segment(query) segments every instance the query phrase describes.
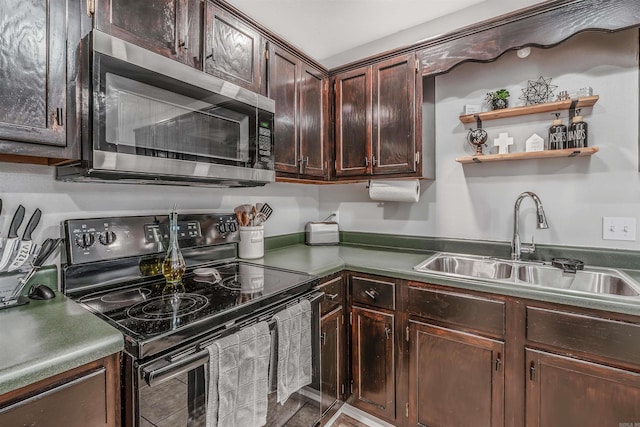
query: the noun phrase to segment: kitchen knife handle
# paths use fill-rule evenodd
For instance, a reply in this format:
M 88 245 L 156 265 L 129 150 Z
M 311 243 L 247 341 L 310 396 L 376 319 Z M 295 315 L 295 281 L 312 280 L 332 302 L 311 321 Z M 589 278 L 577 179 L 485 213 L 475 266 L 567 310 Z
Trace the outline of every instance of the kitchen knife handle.
M 9 231 L 8 238 L 18 238 L 18 230 L 24 218 L 25 210 L 24 206 L 19 205 L 13 217 L 10 227 Z
M 31 235 L 32 233 L 38 225 L 41 217 L 41 210 L 37 208 L 32 215 L 28 223 L 24 232 L 22 240 L 26 240 L 27 241 L 31 240 Z

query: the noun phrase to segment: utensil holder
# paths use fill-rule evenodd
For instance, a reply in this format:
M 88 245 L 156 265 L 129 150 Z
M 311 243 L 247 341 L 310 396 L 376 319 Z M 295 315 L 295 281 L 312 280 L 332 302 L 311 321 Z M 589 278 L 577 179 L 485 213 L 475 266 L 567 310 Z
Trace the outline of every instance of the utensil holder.
M 238 257 L 245 259 L 251 259 L 262 258 L 264 255 L 264 226 L 260 225 L 261 226 L 240 226 L 239 228 L 240 240 L 238 244 Z

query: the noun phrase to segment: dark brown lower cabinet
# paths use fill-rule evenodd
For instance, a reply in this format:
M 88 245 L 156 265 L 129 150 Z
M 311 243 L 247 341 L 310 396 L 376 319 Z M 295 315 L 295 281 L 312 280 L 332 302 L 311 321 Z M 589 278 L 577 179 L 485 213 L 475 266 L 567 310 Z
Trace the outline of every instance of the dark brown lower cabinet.
M 394 314 L 371 309 L 353 306 L 351 311 L 352 349 L 352 379 L 353 383 L 352 396 L 354 405 L 374 415 L 390 421 L 395 420 L 395 381 Z
M 344 390 L 344 348 L 344 310 L 342 306 L 321 317 L 321 348 L 320 352 L 321 380 L 321 408 L 323 414 L 333 406 L 335 402 L 339 400 Z
M 503 366 L 504 342 L 415 321 L 409 321 L 409 425 L 414 426 L 445 427 L 500 427 L 504 425 L 504 370 Z
M 636 316 L 464 290 L 425 283 L 411 282 L 354 272 L 349 274 L 351 311 L 351 396 L 347 402 L 373 415 L 399 426 L 450 427 L 640 427 L 640 354 L 637 343 L 640 338 L 640 318 Z
M 531 349 L 526 349 L 527 382 L 526 387 L 526 427 L 564 427 L 569 426 L 592 427 L 623 427 L 640 425 L 640 374 L 633 372 Z
M 119 426 L 121 422 L 120 414 L 119 379 L 119 360 L 117 354 L 83 366 L 4 395 L 0 401 L 0 426 L 94 427 L 104 426 L 106 427 Z

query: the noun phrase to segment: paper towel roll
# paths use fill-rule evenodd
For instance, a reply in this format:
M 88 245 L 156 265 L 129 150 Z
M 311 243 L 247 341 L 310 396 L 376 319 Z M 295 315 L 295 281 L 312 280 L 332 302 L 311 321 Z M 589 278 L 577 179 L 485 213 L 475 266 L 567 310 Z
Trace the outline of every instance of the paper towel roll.
M 372 180 L 369 184 L 369 195 L 372 200 L 380 201 L 419 202 L 420 190 L 420 185 L 419 180 L 415 179 L 413 180 Z

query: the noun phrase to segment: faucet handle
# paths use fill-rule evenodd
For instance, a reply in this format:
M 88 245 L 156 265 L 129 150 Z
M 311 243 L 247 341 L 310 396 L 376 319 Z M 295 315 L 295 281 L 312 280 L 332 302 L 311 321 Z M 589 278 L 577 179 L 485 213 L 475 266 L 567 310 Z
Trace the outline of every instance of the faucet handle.
M 524 244 L 526 243 L 521 244 L 521 253 L 531 254 L 535 252 L 535 247 L 534 236 L 532 236 L 531 243 L 529 244 Z

